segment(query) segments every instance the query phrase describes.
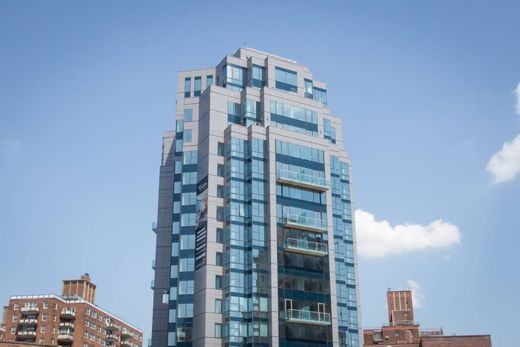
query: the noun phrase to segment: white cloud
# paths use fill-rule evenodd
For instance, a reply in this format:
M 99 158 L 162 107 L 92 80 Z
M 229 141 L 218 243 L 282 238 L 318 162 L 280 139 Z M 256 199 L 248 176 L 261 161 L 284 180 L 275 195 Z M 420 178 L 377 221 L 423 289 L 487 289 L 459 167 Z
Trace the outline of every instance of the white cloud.
M 23 149 L 23 145 L 19 142 L 15 140 L 4 139 L 0 139 L 0 149 L 4 151 L 17 151 L 15 152 L 22 151 Z
M 489 161 L 486 168 L 493 176 L 493 183 L 496 184 L 512 180 L 520 173 L 520 133 L 512 141 L 504 143 L 501 149 L 492 156 Z M 520 82 L 514 91 L 516 98 L 516 112 L 520 117 Z
M 412 279 L 408 279 L 407 282 L 408 287 L 412 292 L 412 296 L 413 306 L 416 308 L 422 308 L 425 302 L 425 296 L 423 292 L 422 287 L 419 282 L 416 281 Z
M 488 163 L 486 168 L 493 176 L 493 183 L 497 184 L 514 179 L 520 171 L 520 133 L 512 141 L 504 143 L 501 149 L 492 156 Z
M 371 213 L 360 210 L 356 210 L 355 215 L 359 255 L 368 258 L 379 258 L 391 255 L 397 255 L 425 249 L 437 249 L 446 248 L 459 243 L 461 238 L 461 234 L 457 226 L 440 220 L 436 220 L 425 226 L 417 224 L 401 224 L 393 226 L 387 221 L 376 221 L 374 216 Z
M 516 101 L 516 114 L 520 116 L 520 84 L 519 82 L 515 89 Z

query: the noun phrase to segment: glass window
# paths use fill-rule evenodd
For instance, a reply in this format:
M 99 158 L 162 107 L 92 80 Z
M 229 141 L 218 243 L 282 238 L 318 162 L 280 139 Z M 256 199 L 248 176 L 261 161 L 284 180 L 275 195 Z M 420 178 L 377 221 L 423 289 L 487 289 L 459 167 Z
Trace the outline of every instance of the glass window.
M 179 281 L 179 294 L 184 294 L 182 295 L 189 294 L 193 294 L 194 292 L 194 282 L 193 280 L 190 280 L 186 281 Z
M 183 185 L 196 184 L 197 182 L 197 172 L 186 172 L 182 174 L 182 183 Z
M 276 67 L 275 70 L 276 88 L 279 89 L 295 93 L 297 92 L 297 73 L 293 71 L 279 67 Z
M 187 77 L 185 78 L 184 87 L 184 97 L 190 97 L 191 95 L 191 77 Z
M 194 213 L 184 213 L 182 214 L 181 215 L 181 226 L 194 226 L 196 221 L 196 214 Z
M 225 86 L 229 89 L 237 91 L 241 91 L 244 86 L 244 71 L 245 69 L 239 66 L 229 64 L 223 66 L 223 70 L 224 74 Z
M 182 152 L 183 150 L 183 140 L 181 139 L 176 139 L 175 144 L 175 151 L 178 152 Z
M 195 235 L 181 235 L 180 240 L 180 248 L 181 250 L 190 249 L 194 249 L 195 247 Z
M 185 129 L 184 132 L 183 137 L 183 141 L 186 142 L 192 142 L 192 129 Z
M 240 110 L 241 108 L 241 104 L 239 103 L 235 103 L 231 101 L 228 101 L 228 123 L 241 124 L 241 114 Z
M 224 143 L 218 142 L 218 153 L 216 153 L 220 156 L 224 156 Z
M 332 143 L 336 143 L 336 130 L 335 128 L 331 126 L 331 121 L 328 119 L 323 119 L 324 125 L 324 137 L 325 139 L 329 139 Z
M 183 122 L 183 120 L 177 120 L 176 123 L 176 132 L 183 132 L 184 127 Z
M 314 100 L 316 100 L 324 104 L 325 105 L 327 105 L 327 92 L 325 89 L 317 88 L 313 88 L 314 95 L 313 96 Z
M 194 95 L 195 97 L 200 96 L 201 92 L 201 78 L 200 76 L 196 76 L 194 79 Z
M 196 150 L 194 151 L 188 151 L 184 152 L 183 157 L 183 164 L 187 165 L 188 164 L 197 164 L 197 152 Z
M 223 253 L 219 252 L 217 252 L 216 255 L 216 265 L 218 266 L 222 266 L 223 264 Z
M 213 83 L 213 75 L 208 75 L 206 78 L 206 87 L 208 87 L 212 85 Z
M 255 87 L 260 88 L 264 87 L 265 83 L 264 76 L 264 67 L 257 65 L 253 65 L 252 68 L 252 86 Z
M 313 99 L 313 84 L 312 80 L 305 79 L 304 81 L 305 85 L 305 97 Z
M 222 336 L 222 324 L 220 323 L 215 323 L 215 338 L 221 338 Z
M 179 261 L 179 271 L 182 272 L 187 272 L 194 271 L 194 258 L 181 258 Z
M 181 318 L 189 318 L 193 317 L 193 304 L 179 304 L 178 307 L 178 317 Z
M 323 151 L 315 148 L 308 147 L 287 142 L 283 141 L 276 140 L 276 153 L 293 157 L 305 160 L 314 161 L 314 162 L 323 163 Z
M 222 284 L 223 286 L 222 280 L 222 276 L 218 275 L 216 275 L 215 278 L 215 288 L 218 289 L 222 289 Z
M 222 313 L 222 300 L 220 299 L 215 299 L 215 313 Z
M 182 171 L 182 161 L 178 160 L 176 161 L 175 162 L 175 172 L 176 174 L 180 174 Z
M 193 119 L 193 110 L 190 108 L 186 108 L 188 109 L 184 109 L 184 121 L 187 122 L 191 122 Z
M 224 207 L 220 206 L 217 206 L 216 209 L 216 217 L 218 221 L 223 221 L 224 219 Z
M 223 229 L 219 228 L 217 228 L 216 231 L 216 242 L 219 243 L 223 243 Z
M 297 132 L 314 136 L 317 136 L 318 130 L 318 117 L 317 112 L 283 103 L 275 101 L 271 101 L 270 109 L 271 117 L 271 121 L 273 125 Z
M 190 205 L 196 205 L 196 193 L 194 192 L 190 192 L 186 193 L 182 193 L 182 204 L 183 206 Z
M 222 177 L 224 177 L 224 165 L 222 164 L 217 164 L 217 176 Z
M 220 185 L 217 185 L 217 197 L 222 198 L 224 197 L 224 186 Z

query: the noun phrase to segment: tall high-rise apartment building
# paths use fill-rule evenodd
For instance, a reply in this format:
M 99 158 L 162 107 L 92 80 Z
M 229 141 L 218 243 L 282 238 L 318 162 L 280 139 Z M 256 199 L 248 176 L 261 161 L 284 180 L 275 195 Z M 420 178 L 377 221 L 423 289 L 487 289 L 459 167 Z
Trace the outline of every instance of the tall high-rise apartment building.
M 155 267 L 152 347 L 175 346 L 359 346 L 360 328 L 355 231 L 353 227 L 350 160 L 344 148 L 341 119 L 332 115 L 327 105 L 327 86 L 314 78 L 309 69 L 291 60 L 243 47 L 213 68 L 179 72 L 175 130 L 164 135 L 159 191 L 158 220 L 154 227 L 157 237 Z

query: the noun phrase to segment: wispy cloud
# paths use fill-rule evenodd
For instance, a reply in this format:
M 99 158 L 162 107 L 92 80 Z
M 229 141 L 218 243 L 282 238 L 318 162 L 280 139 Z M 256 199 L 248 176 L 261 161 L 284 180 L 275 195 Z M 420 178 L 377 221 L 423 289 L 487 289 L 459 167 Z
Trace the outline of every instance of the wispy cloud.
M 358 249 L 360 256 L 368 258 L 381 258 L 390 255 L 398 255 L 426 249 L 438 249 L 447 248 L 461 242 L 461 234 L 457 226 L 440 220 L 436 220 L 425 226 L 417 224 L 400 224 L 392 226 L 387 220 L 377 221 L 371 213 L 360 210 L 356 210 L 355 214 L 358 243 Z
M 425 296 L 422 289 L 422 285 L 418 282 L 417 281 L 412 279 L 408 279 L 407 284 L 408 288 L 412 291 L 412 296 L 413 306 L 416 308 L 422 308 L 425 302 Z
M 491 173 L 493 177 L 493 183 L 497 184 L 513 180 L 520 172 L 520 133 L 512 140 L 503 144 L 501 149 L 490 158 L 486 167 L 487 171 Z M 520 117 L 520 82 L 515 89 L 516 103 L 516 112 Z
M 520 133 L 512 141 L 504 143 L 501 149 L 491 157 L 486 168 L 493 176 L 493 183 L 496 184 L 512 180 L 520 173 Z
M 7 139 L 0 139 L 0 150 L 5 151 L 13 151 L 17 152 L 22 151 L 24 147 L 23 146 L 19 141 Z

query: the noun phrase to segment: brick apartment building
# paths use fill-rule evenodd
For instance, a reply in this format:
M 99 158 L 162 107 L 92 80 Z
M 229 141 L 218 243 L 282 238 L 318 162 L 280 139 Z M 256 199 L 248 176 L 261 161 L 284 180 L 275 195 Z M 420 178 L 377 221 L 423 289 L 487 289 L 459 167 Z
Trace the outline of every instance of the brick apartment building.
M 491 339 L 490 335 L 448 336 L 444 335 L 442 329 L 434 330 L 422 330 L 420 326 L 414 319 L 413 303 L 411 290 L 404 290 L 394 291 L 388 290 L 387 295 L 388 319 L 389 324 L 378 328 L 363 329 L 364 342 L 363 347 L 397 347 L 401 346 L 410 347 L 491 347 Z
M 46 295 L 12 296 L 9 301 L 9 305 L 4 307 L 3 318 L 3 343 L 0 347 L 6 346 L 7 341 L 12 345 L 57 345 L 67 347 L 142 347 L 142 331 L 112 314 L 95 305 L 95 293 L 96 287 L 91 281 L 89 275 L 85 273 L 79 280 L 63 280 L 62 295 Z

